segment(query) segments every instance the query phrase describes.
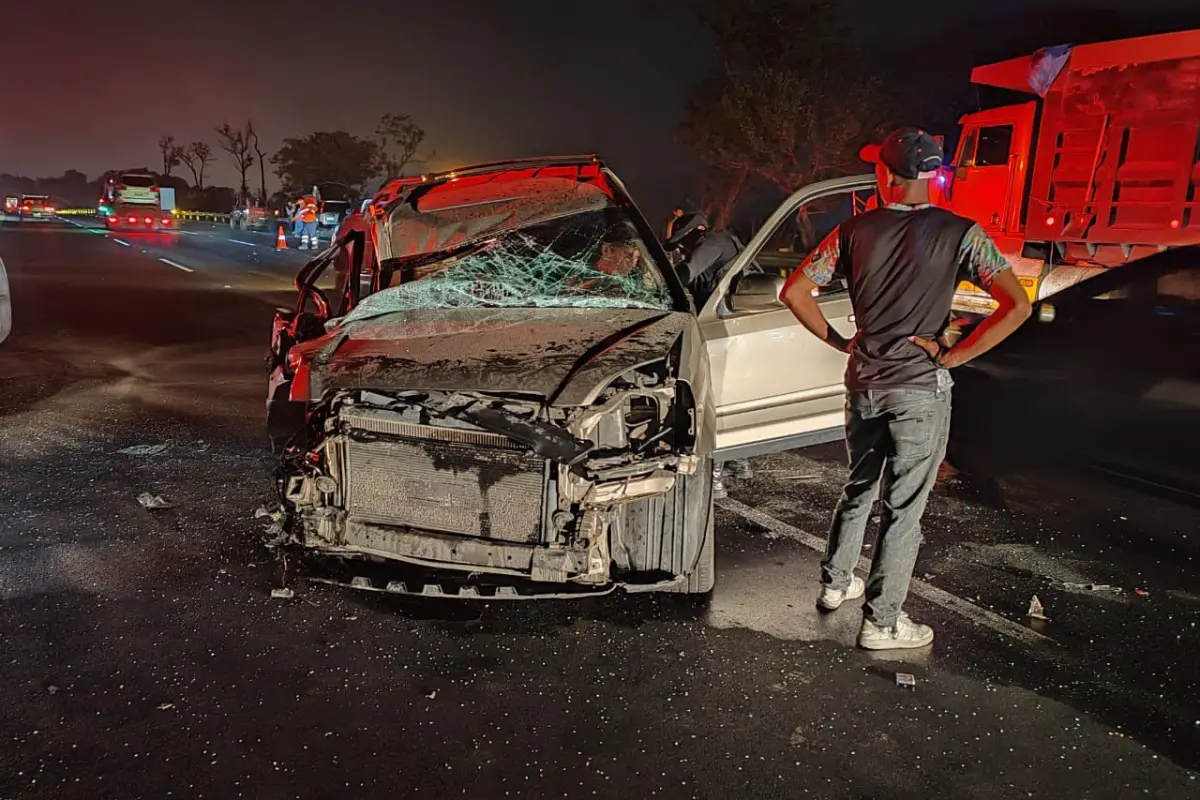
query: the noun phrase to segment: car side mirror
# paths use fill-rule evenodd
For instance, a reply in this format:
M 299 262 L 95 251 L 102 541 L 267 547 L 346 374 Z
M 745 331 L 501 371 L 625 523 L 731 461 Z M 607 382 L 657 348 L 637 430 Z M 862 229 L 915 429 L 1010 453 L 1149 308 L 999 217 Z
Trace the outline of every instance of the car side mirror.
M 0 344 L 11 334 L 12 325 L 12 305 L 8 279 L 3 262 L 0 260 Z
M 1056 318 L 1056 310 L 1053 304 L 1049 303 L 1040 303 L 1037 309 L 1037 318 L 1040 323 L 1048 323 L 1053 322 Z
M 767 274 L 742 274 L 735 291 L 730 298 L 730 309 L 736 313 L 760 313 L 775 310 L 784 306 L 779 297 L 786 281 L 781 275 Z

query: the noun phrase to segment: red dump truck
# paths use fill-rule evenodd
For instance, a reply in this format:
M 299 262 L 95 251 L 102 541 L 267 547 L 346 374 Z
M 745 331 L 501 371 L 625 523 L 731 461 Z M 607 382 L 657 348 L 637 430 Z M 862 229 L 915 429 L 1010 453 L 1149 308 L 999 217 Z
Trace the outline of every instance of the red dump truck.
M 937 203 L 980 222 L 1006 254 L 1031 299 L 1039 299 L 1100 271 L 1170 247 L 1200 243 L 1200 29 L 1090 45 L 1046 48 L 1028 56 L 976 68 L 971 75 L 973 83 L 1026 93 L 1035 98 L 1025 103 L 989 109 L 964 116 L 954 161 L 939 177 Z M 967 283 L 956 294 L 956 310 L 987 312 L 993 307 L 989 297 Z

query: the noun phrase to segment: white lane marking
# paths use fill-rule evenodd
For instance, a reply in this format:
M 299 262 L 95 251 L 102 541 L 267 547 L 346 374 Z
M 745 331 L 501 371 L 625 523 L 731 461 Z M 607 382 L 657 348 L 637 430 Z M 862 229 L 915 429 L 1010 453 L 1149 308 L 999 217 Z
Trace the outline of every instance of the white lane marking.
M 166 258 L 159 258 L 158 260 L 163 263 L 170 266 L 186 272 L 193 273 L 193 269 L 175 262 Z
M 936 587 L 921 579 L 913 578 L 910 583 L 910 591 L 925 600 L 1011 638 L 1033 645 L 1044 644 L 1053 640 L 1032 630 Z M 792 539 L 820 553 L 825 553 L 826 544 L 824 540 L 732 499 L 728 498 L 715 502 L 719 506 L 778 535 Z M 870 571 L 870 560 L 860 556 L 857 568 L 865 574 Z
M 250 247 L 258 247 L 258 245 L 254 243 L 247 242 L 239 240 L 229 239 L 230 242 Z
M 66 218 L 62 218 L 62 221 L 84 230 L 87 232 L 95 234 L 103 234 L 105 230 L 88 225 L 81 224 Z
M 129 243 L 120 239 L 114 238 L 111 240 L 120 245 L 127 247 L 132 247 Z

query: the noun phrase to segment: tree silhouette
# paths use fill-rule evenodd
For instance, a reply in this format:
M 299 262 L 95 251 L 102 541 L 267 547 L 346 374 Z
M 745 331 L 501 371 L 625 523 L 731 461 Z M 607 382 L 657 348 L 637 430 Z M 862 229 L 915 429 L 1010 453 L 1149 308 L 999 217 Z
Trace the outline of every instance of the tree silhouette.
M 259 137 L 251 122 L 247 121 L 247 125 L 248 139 L 252 145 L 256 155 L 260 169 L 260 196 L 261 200 L 265 205 L 267 198 L 265 179 L 265 168 L 266 154 L 261 150 Z
M 172 173 L 173 169 L 181 164 L 182 149 L 177 146 L 174 137 L 169 135 L 165 135 L 160 138 L 158 145 L 162 156 L 162 163 L 163 165 L 162 174 L 169 177 Z
M 419 149 L 425 138 L 425 131 L 406 114 L 390 113 L 382 117 L 375 132 L 379 143 L 380 168 L 387 177 L 400 176 L 406 165 L 415 160 Z M 426 160 L 433 155 L 428 154 L 422 160 Z
M 208 165 L 212 160 L 212 152 L 210 146 L 204 142 L 196 141 L 180 151 L 180 159 L 193 175 L 193 182 L 197 189 L 204 190 L 204 174 Z
M 345 131 L 320 131 L 301 138 L 287 138 L 272 159 L 285 191 L 304 191 L 319 183 L 341 184 L 364 191 L 367 183 L 379 175 L 382 168 L 378 142 L 369 139 L 355 136 Z
M 233 129 L 227 122 L 215 130 L 220 138 L 219 146 L 232 157 L 240 174 L 240 190 L 244 196 L 247 192 L 247 173 L 255 161 L 255 155 L 251 152 L 253 129 L 251 123 L 247 121 L 244 128 L 240 130 Z
M 838 24 L 838 9 L 834 0 L 714 0 L 705 17 L 719 60 L 719 66 L 693 93 L 678 139 L 701 159 L 724 176 L 724 190 L 713 199 L 720 208 L 716 226 L 726 226 L 748 177 L 756 177 L 788 193 L 814 181 L 865 169 L 857 157 L 860 146 L 878 134 L 888 121 L 889 99 L 882 82 L 872 74 L 868 57 Z M 808 247 L 814 234 L 805 209 L 801 211 L 800 222 Z

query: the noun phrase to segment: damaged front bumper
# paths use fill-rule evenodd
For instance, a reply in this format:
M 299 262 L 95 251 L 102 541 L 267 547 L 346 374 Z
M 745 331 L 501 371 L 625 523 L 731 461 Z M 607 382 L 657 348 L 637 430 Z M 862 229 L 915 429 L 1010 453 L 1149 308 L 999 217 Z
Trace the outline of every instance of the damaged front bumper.
M 641 533 L 644 518 L 668 518 L 680 482 L 704 473 L 703 459 L 695 454 L 696 422 L 687 386 L 664 376 L 639 373 L 608 388 L 590 408 L 557 409 L 536 401 L 467 393 L 342 391 L 310 416 L 308 441 L 285 452 L 281 480 L 288 543 L 314 553 L 373 562 L 399 562 L 467 577 L 465 581 L 409 583 L 357 575 L 340 585 L 400 594 L 481 599 L 592 596 L 620 585 L 631 591 L 671 590 L 686 578 L 677 561 L 665 565 L 652 551 L 663 543 Z M 538 590 L 514 589 L 513 580 L 543 585 Z

